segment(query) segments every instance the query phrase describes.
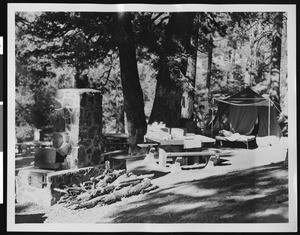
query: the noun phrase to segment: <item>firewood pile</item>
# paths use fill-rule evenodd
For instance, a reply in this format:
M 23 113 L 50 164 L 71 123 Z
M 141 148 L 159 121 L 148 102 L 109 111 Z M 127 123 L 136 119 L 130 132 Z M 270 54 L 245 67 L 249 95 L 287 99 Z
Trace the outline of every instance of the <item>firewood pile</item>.
M 62 194 L 62 195 L 57 203 L 62 204 L 67 208 L 71 209 L 75 209 L 90 208 L 97 206 L 101 206 L 111 204 L 121 200 L 123 198 L 145 193 L 158 188 L 158 186 L 152 184 L 151 180 L 155 174 L 140 175 L 138 176 L 132 173 L 126 173 L 126 170 L 118 170 L 106 169 L 102 174 L 96 177 L 92 177 L 89 181 L 82 182 L 79 186 L 75 184 L 71 186 L 66 186 L 62 189 L 54 188 L 54 190 Z

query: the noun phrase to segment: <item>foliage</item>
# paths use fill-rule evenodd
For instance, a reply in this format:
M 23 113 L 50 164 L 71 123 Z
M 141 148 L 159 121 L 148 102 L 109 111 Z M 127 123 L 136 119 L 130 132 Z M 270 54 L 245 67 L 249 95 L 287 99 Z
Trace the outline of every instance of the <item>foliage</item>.
M 51 98 L 53 94 L 54 85 L 53 80 L 56 74 L 52 71 L 53 67 L 48 59 L 42 59 L 38 60 L 35 56 L 30 55 L 26 56 L 26 52 L 32 49 L 32 45 L 24 33 L 26 31 L 26 27 L 20 21 L 18 24 L 16 47 L 16 126 L 25 126 L 29 125 L 37 128 L 41 128 L 49 125 L 49 118 L 52 106 Z
M 133 27 L 133 43 L 135 47 L 138 72 L 143 95 L 146 117 L 150 115 L 155 98 L 158 94 L 160 70 L 164 62 L 167 67 L 167 75 L 174 83 L 170 88 L 176 95 L 190 83 L 189 89 L 195 91 L 196 99 L 202 102 L 207 98 L 207 80 L 209 75 L 210 92 L 215 97 L 230 95 L 249 85 L 262 94 L 269 94 L 271 74 L 273 66 L 271 58 L 275 56 L 274 47 L 278 52 L 278 40 L 274 43 L 274 36 L 282 36 L 282 42 L 286 41 L 287 33 L 280 34 L 280 24 L 277 12 L 211 12 L 191 13 L 184 16 L 167 12 L 133 12 L 130 19 Z M 52 101 L 53 93 L 57 88 L 86 87 L 94 88 L 102 91 L 103 97 L 103 117 L 107 130 L 115 131 L 116 108 L 124 104 L 121 80 L 119 53 L 116 40 L 118 33 L 117 23 L 118 19 L 118 13 L 100 12 L 17 12 L 16 19 L 16 124 L 18 131 L 18 136 L 25 136 L 25 129 L 43 128 L 50 125 L 49 117 L 52 109 Z M 287 55 L 278 60 L 283 64 L 280 69 L 281 105 L 287 108 L 287 66 L 285 66 Z M 188 60 L 197 49 L 196 87 L 187 73 Z M 250 84 L 246 83 L 245 77 L 248 72 L 250 79 Z M 281 47 L 282 54 L 286 53 L 286 44 Z M 212 59 L 209 64 L 209 52 L 212 48 Z M 168 105 L 167 109 L 174 108 Z

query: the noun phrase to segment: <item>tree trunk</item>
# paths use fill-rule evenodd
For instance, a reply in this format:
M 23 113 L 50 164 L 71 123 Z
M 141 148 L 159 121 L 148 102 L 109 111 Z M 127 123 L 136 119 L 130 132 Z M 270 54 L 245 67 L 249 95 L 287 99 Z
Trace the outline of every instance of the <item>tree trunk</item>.
M 207 90 L 208 103 L 209 101 L 210 103 L 210 90 L 211 82 L 212 66 L 212 58 L 214 45 L 213 42 L 213 38 L 211 34 L 209 36 L 208 53 L 208 63 L 207 80 L 206 84 Z
M 122 105 L 120 105 L 116 107 L 116 132 L 119 133 L 125 133 L 124 114 L 124 106 Z
M 181 107 L 182 89 L 180 79 L 186 75 L 187 67 L 187 60 L 185 54 L 189 50 L 193 21 L 195 13 L 184 13 L 172 13 L 166 30 L 166 37 L 162 47 L 163 51 L 161 56 L 159 70 L 156 79 L 157 79 L 156 92 L 153 106 L 149 120 L 149 123 L 158 122 L 164 122 L 169 127 L 180 127 Z
M 270 88 L 270 97 L 271 99 L 274 103 L 277 110 L 277 115 L 279 114 L 280 110 L 280 73 L 281 49 L 282 41 L 281 43 L 282 29 L 282 24 L 283 14 L 281 13 L 277 13 L 274 19 L 274 26 L 272 38 L 272 54 L 271 59 Z
M 287 87 L 288 89 L 287 78 L 288 74 L 287 73 L 287 17 L 286 13 L 283 13 L 283 17 L 282 39 L 281 51 L 280 70 L 280 106 L 284 115 L 287 115 L 288 113 L 288 108 L 287 110 L 288 105 L 288 101 L 287 98 L 288 92 Z
M 199 37 L 200 13 L 196 14 L 195 19 L 193 30 L 191 38 L 190 55 L 188 59 L 187 74 L 189 78 L 189 82 L 190 86 L 187 90 L 188 90 L 188 94 L 189 98 L 192 102 L 191 104 L 186 105 L 190 105 L 191 109 L 187 109 L 189 120 L 192 121 L 195 117 L 194 118 L 195 111 L 194 113 L 195 96 L 196 80 L 197 68 L 198 48 L 199 42 Z M 188 124 L 184 122 L 184 128 L 188 128 Z M 193 131 L 194 133 L 194 130 L 190 130 Z
M 169 127 L 179 127 L 180 123 L 181 111 L 181 86 L 177 84 L 174 80 L 170 78 L 169 66 L 167 62 L 161 62 L 160 66 L 159 71 L 156 78 L 157 79 L 156 92 L 153 106 L 149 120 L 149 123 L 157 122 L 161 122 L 165 123 Z
M 191 55 L 189 59 L 188 68 L 189 75 L 193 88 L 195 88 L 196 81 L 197 63 L 198 48 L 199 32 L 200 16 L 201 15 L 197 14 L 195 20 L 195 26 L 194 30 L 193 35 L 191 38 Z
M 213 46 L 213 39 L 211 35 L 209 36 L 208 53 L 208 66 L 207 77 L 206 88 L 207 86 L 208 90 L 210 90 L 211 80 L 211 76 L 212 62 Z
M 146 133 L 147 125 L 145 117 L 143 95 L 139 80 L 135 48 L 133 41 L 133 35 L 131 19 L 131 12 L 123 12 L 118 14 L 119 25 L 116 39 L 118 43 L 121 74 L 121 78 L 123 90 L 124 100 L 124 109 L 126 113 L 127 120 L 127 124 L 129 136 L 129 153 L 135 155 L 138 151 L 137 143 L 143 143 L 143 138 Z

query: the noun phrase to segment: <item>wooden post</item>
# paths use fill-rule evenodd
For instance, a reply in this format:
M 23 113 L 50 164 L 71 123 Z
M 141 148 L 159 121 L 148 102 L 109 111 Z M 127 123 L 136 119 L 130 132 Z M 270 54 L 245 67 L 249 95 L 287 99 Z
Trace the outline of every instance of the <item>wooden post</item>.
M 105 169 L 111 169 L 110 165 L 110 161 L 106 160 L 108 161 L 105 161 Z
M 166 151 L 161 148 L 159 148 L 159 166 L 163 168 L 164 168 L 166 167 L 167 155 Z

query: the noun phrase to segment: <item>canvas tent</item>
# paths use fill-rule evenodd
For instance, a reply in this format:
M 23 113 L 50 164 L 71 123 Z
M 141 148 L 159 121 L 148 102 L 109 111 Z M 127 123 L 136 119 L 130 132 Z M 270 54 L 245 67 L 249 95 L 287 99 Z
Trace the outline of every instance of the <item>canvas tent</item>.
M 226 114 L 230 123 L 234 130 L 236 132 L 240 134 L 245 135 L 249 134 L 257 123 L 258 129 L 257 137 L 272 136 L 276 136 L 280 138 L 282 135 L 280 127 L 277 120 L 276 113 L 273 102 L 269 98 L 265 98 L 255 92 L 249 87 L 234 95 L 224 99 L 214 99 L 214 101 L 218 102 L 218 110 L 216 114 L 216 118 L 220 118 L 224 114 Z

